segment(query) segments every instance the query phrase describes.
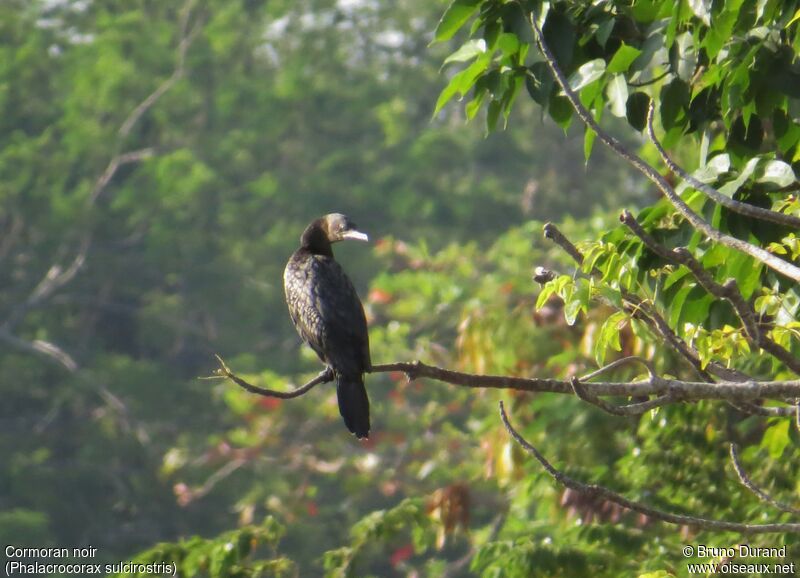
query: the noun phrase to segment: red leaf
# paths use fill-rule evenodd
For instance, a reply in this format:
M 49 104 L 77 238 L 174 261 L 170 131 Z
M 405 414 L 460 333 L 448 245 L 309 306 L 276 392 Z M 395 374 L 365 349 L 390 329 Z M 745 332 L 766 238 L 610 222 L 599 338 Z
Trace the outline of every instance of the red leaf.
M 399 548 L 395 550 L 390 559 L 391 565 L 396 568 L 398 566 L 403 562 L 411 557 L 414 553 L 414 549 L 412 544 L 408 544 Z
M 368 301 L 378 304 L 382 305 L 391 302 L 393 297 L 391 293 L 379 288 L 373 288 L 368 295 Z
M 281 405 L 283 400 L 279 398 L 267 397 L 262 397 L 257 402 L 259 406 L 265 409 L 270 410 L 275 410 Z

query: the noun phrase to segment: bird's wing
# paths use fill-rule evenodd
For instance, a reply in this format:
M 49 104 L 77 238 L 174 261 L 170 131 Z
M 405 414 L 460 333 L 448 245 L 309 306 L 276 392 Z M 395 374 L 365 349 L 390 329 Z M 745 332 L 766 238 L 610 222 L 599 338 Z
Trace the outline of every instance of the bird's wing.
M 339 264 L 333 259 L 315 254 L 313 267 L 315 308 L 319 311 L 323 329 L 323 347 L 333 364 L 339 366 L 343 369 L 354 363 L 358 364 L 353 369 L 360 373 L 370 368 L 369 345 L 366 319 L 362 305 L 355 289 Z
M 319 255 L 305 255 L 287 265 L 284 275 L 284 282 L 287 304 L 294 324 L 304 341 L 308 343 L 323 361 L 342 371 L 361 372 L 371 368 L 367 327 L 363 308 L 354 287 L 338 263 L 330 257 Z M 304 263 L 299 259 L 308 259 Z

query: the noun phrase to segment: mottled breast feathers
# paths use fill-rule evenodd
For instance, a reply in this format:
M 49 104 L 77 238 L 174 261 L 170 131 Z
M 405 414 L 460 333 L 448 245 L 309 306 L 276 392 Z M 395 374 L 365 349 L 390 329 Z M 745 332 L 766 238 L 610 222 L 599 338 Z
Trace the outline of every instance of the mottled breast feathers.
M 300 249 L 291 256 L 284 273 L 284 282 L 287 303 L 292 321 L 305 342 L 309 344 L 322 361 L 343 373 L 361 373 L 371 368 L 367 327 L 364 311 L 354 287 L 340 266 L 333 258 L 326 255 L 313 254 L 304 249 Z

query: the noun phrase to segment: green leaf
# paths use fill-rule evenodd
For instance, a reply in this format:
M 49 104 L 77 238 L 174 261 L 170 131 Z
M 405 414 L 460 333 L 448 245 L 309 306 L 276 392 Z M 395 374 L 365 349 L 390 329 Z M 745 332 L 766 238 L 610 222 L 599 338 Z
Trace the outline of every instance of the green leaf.
M 763 168 L 763 174 L 756 178 L 756 182 L 776 184 L 778 188 L 789 186 L 797 180 L 791 166 L 783 161 L 775 160 L 771 160 L 766 163 Z
M 523 78 L 520 76 L 514 76 L 511 81 L 511 85 L 505 92 L 501 101 L 502 109 L 504 120 L 504 130 L 507 126 L 507 123 L 514 103 L 523 83 Z
M 603 101 L 600 95 L 601 82 L 598 81 L 585 88 L 581 95 L 581 100 L 585 102 L 585 106 L 590 110 L 594 118 L 598 123 L 602 117 L 603 110 Z M 584 133 L 584 160 L 588 162 L 597 135 L 595 131 L 586 125 Z M 586 100 L 583 99 L 586 95 Z M 592 100 L 588 100 L 590 97 Z
M 709 24 L 708 32 L 705 37 L 703 42 L 707 55 L 709 59 L 714 59 L 726 42 L 730 41 L 737 20 L 744 0 L 728 0 L 724 5 L 719 15 L 714 18 L 713 26 Z
M 525 79 L 526 87 L 531 98 L 540 105 L 546 106 L 549 100 L 552 90 L 554 84 L 554 80 L 548 66 L 545 62 L 537 62 L 530 66 Z
M 766 449 L 773 460 L 780 459 L 789 443 L 789 433 L 790 419 L 782 419 L 769 427 L 764 434 L 761 443 L 761 447 Z
M 696 16 L 708 27 L 711 23 L 711 10 L 712 0 L 688 0 L 689 7 Z
M 485 89 L 477 93 L 473 98 L 465 107 L 465 113 L 468 120 L 473 120 L 484 101 L 487 92 Z
M 606 97 L 608 101 L 610 110 L 613 115 L 620 118 L 625 118 L 627 114 L 628 86 L 624 75 L 620 74 L 615 74 L 611 79 L 606 86 Z
M 626 72 L 634 61 L 642 52 L 642 51 L 634 47 L 622 44 L 616 52 L 608 64 L 607 69 L 608 73 L 622 73 Z
M 444 60 L 444 65 L 453 62 L 465 62 L 471 60 L 477 56 L 486 52 L 487 48 L 485 39 L 474 39 L 468 41 Z
M 458 92 L 458 80 L 456 75 L 445 87 L 441 92 L 438 98 L 434 109 L 433 116 L 436 116 L 447 103 Z
M 626 105 L 626 117 L 630 125 L 639 131 L 643 131 L 646 125 L 647 112 L 650 104 L 650 96 L 643 92 L 635 92 L 628 97 Z
M 587 163 L 589 160 L 594 143 L 596 139 L 597 134 L 594 130 L 587 126 L 584 133 L 584 158 Z
M 670 288 L 673 284 L 687 275 L 690 271 L 685 265 L 681 265 L 669 274 L 665 280 L 663 286 L 664 291 Z
M 498 100 L 492 100 L 489 104 L 487 111 L 486 120 L 486 133 L 488 134 L 494 131 L 496 127 L 497 121 L 502 110 L 502 103 Z
M 614 28 L 616 22 L 614 18 L 609 18 L 600 24 L 595 34 L 595 38 L 601 47 L 605 48 L 607 42 Z
M 674 46 L 674 52 L 675 56 L 674 69 L 677 73 L 678 77 L 686 82 L 690 82 L 694 74 L 697 64 L 697 52 L 694 43 L 692 33 L 687 31 L 676 38 Z
M 683 125 L 687 118 L 686 111 L 689 104 L 690 90 L 688 85 L 683 81 L 676 78 L 662 89 L 661 94 L 661 104 L 660 108 L 662 125 L 668 130 L 674 127 Z
M 433 113 L 433 117 L 437 115 L 448 101 L 457 94 L 464 95 L 470 90 L 479 76 L 485 71 L 489 64 L 489 53 L 484 53 L 468 67 L 452 77 L 450 81 L 440 94 Z
M 689 293 L 694 287 L 694 283 L 688 283 L 690 284 L 683 285 L 669 303 L 669 325 L 672 327 L 677 327 L 680 319 L 683 306 Z
M 569 17 L 559 12 L 552 11 L 548 13 L 542 30 L 544 38 L 554 55 L 557 62 L 562 70 L 568 69 L 572 62 L 575 46 L 575 29 L 573 24 Z
M 687 321 L 696 324 L 700 324 L 706 322 L 708 315 L 709 308 L 714 301 L 714 297 L 710 295 L 699 285 L 695 285 L 692 289 L 687 297 L 682 309 L 680 323 L 681 325 Z
M 595 358 L 599 366 L 604 364 L 607 349 L 610 347 L 617 352 L 621 351 L 620 332 L 626 325 L 628 321 L 628 315 L 622 311 L 618 311 L 608 317 L 601 327 L 595 346 Z
M 568 81 L 570 87 L 573 91 L 577 92 L 584 87 L 588 85 L 601 77 L 605 71 L 605 62 L 601 57 L 587 62 L 580 66 L 576 72 L 571 75 Z
M 506 32 L 500 35 L 497 40 L 497 47 L 507 56 L 515 53 L 519 50 L 520 44 L 519 40 L 515 34 Z
M 696 170 L 692 174 L 696 179 L 704 183 L 708 183 L 715 182 L 720 175 L 729 172 L 731 165 L 730 156 L 727 154 L 718 154 L 711 158 L 706 165 Z
M 568 128 L 571 122 L 573 111 L 572 105 L 567 98 L 556 94 L 551 94 L 548 110 L 551 117 L 564 131 Z
M 578 291 L 576 291 L 574 296 L 565 303 L 564 310 L 565 320 L 569 326 L 573 326 L 575 323 L 578 315 L 583 307 L 582 300 L 578 295 Z
M 450 39 L 468 20 L 477 9 L 480 2 L 479 0 L 454 0 L 445 11 L 436 28 L 434 36 L 434 42 L 441 42 Z
M 736 179 L 718 188 L 719 192 L 730 197 L 750 179 L 757 167 L 760 160 L 759 158 L 751 158 L 746 164 Z

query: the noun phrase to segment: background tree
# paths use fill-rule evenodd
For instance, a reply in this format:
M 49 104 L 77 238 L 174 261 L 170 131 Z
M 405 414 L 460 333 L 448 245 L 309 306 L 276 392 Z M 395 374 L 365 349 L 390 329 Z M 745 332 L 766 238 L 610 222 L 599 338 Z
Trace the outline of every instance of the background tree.
M 796 6 L 778 2 L 745 7 L 728 3 L 604 4 L 457 2 L 447 9 L 435 35 L 457 49 L 447 66 L 449 93 L 477 98 L 465 114 L 508 127 L 483 139 L 484 128 L 462 124 L 458 106 L 441 107 L 432 120 L 445 46 L 426 48 L 441 7 L 427 3 L 226 2 L 200 1 L 187 3 L 5 2 L 1 94 L 5 108 L 2 156 L 3 317 L 0 368 L 4 397 L 1 531 L 16 543 L 97 543 L 111 562 L 158 541 L 169 540 L 138 557 L 178 562 L 185 574 L 238 575 L 256 572 L 317 575 L 323 563 L 331 575 L 530 575 L 531 569 L 563 575 L 615 575 L 681 570 L 683 542 L 732 543 L 740 535 L 674 528 L 555 483 L 513 443 L 496 415 L 497 394 L 488 389 L 454 388 L 394 373 L 370 376 L 377 430 L 369 446 L 346 445 L 329 387 L 289 402 L 253 396 L 230 385 L 196 380 L 211 371 L 214 351 L 250 381 L 276 388 L 318 371 L 316 359 L 302 357 L 281 301 L 280 271 L 306 221 L 333 208 L 349 213 L 380 241 L 373 256 L 341 252 L 361 287 L 379 270 L 365 292 L 376 362 L 417 359 L 468 372 L 569 378 L 621 355 L 643 355 L 660 374 L 684 379 L 793 379 L 789 358 L 762 352 L 738 306 L 660 248 L 684 245 L 720 285 L 733 276 L 761 332 L 796 358 L 795 284 L 763 264 L 702 236 L 663 199 L 637 217 L 654 247 L 607 216 L 592 216 L 594 200 L 624 206 L 645 189 L 622 163 L 593 149 L 587 185 L 577 168 L 596 137 L 574 138 L 582 129 L 538 50 L 529 11 L 536 9 L 557 63 L 592 114 L 634 149 L 645 118 L 647 96 L 658 104 L 654 129 L 673 158 L 734 199 L 796 217 L 793 170 L 797 168 Z M 514 426 L 550 459 L 579 479 L 597 481 L 660 509 L 757 522 L 765 506 L 736 485 L 727 442 L 740 443 L 740 461 L 768 491 L 790 502 L 796 434 L 782 402 L 737 402 L 739 408 L 772 416 L 747 416 L 718 402 L 671 404 L 640 416 L 612 417 L 581 401 L 564 378 L 570 396 L 516 391 L 505 397 Z M 792 261 L 792 232 L 755 223 L 689 187 L 679 193 L 717 229 Z M 537 240 L 541 226 L 527 218 L 555 218 L 568 239 L 603 239 L 581 245 L 584 273 L 554 279 L 538 303 L 531 277 L 534 265 L 567 272 L 573 266 L 560 249 Z M 566 141 L 521 97 L 527 90 L 560 125 L 574 124 Z M 624 381 L 648 373 L 643 365 L 628 364 L 604 376 Z M 793 544 L 788 534 L 752 538 L 753 545 Z M 675 341 L 649 326 L 645 316 L 671 326 Z M 641 154 L 658 167 L 658 151 L 648 145 Z M 585 399 L 601 390 L 578 382 Z M 342 527 L 352 525 L 351 542 L 342 541 Z M 774 81 L 770 66 L 791 82 Z
M 357 8 L 344 2 L 111 2 L 11 0 L 0 5 L 0 100 L 4 111 L 0 150 L 0 384 L 4 397 L 1 425 L 0 532 L 7 543 L 95 545 L 102 561 L 117 562 L 156 542 L 194 535 L 213 536 L 251 520 L 258 524 L 271 512 L 288 528 L 282 544 L 305 572 L 316 573 L 324 550 L 341 545 L 341 528 L 375 508 L 397 502 L 368 480 L 372 470 L 348 467 L 355 486 L 368 489 L 359 500 L 339 480 L 340 469 L 364 457 L 358 445 L 343 452 L 333 408 L 318 397 L 279 407 L 196 378 L 211 372 L 218 351 L 240 370 L 261 371 L 270 382 L 317 370 L 316 361 L 296 355 L 302 350 L 286 315 L 280 283 L 281 270 L 308 219 L 328 210 L 345 210 L 366 224 L 374 237 L 393 234 L 406 241 L 422 239 L 432 250 L 472 239 L 485 243 L 512 223 L 522 223 L 532 211 L 557 215 L 569 201 L 546 191 L 577 188 L 582 178 L 559 167 L 580 154 L 580 138 L 530 141 L 525 127 L 486 139 L 481 127 L 464 127 L 455 113 L 429 120 L 440 82 L 438 69 L 445 50 L 426 47 L 441 6 L 415 2 Z M 396 241 L 388 238 L 380 255 L 342 254 L 364 294 L 368 279 L 396 258 L 384 250 Z M 611 167 L 601 191 L 609 198 L 642 194 L 633 182 L 623 192 L 615 185 L 620 169 Z M 318 426 L 299 436 L 289 420 Z M 558 135 L 558 129 L 544 124 L 542 134 Z M 536 120 L 531 107 L 519 115 Z M 278 536 L 272 525 L 260 535 Z M 388 335 L 399 346 L 401 334 Z

